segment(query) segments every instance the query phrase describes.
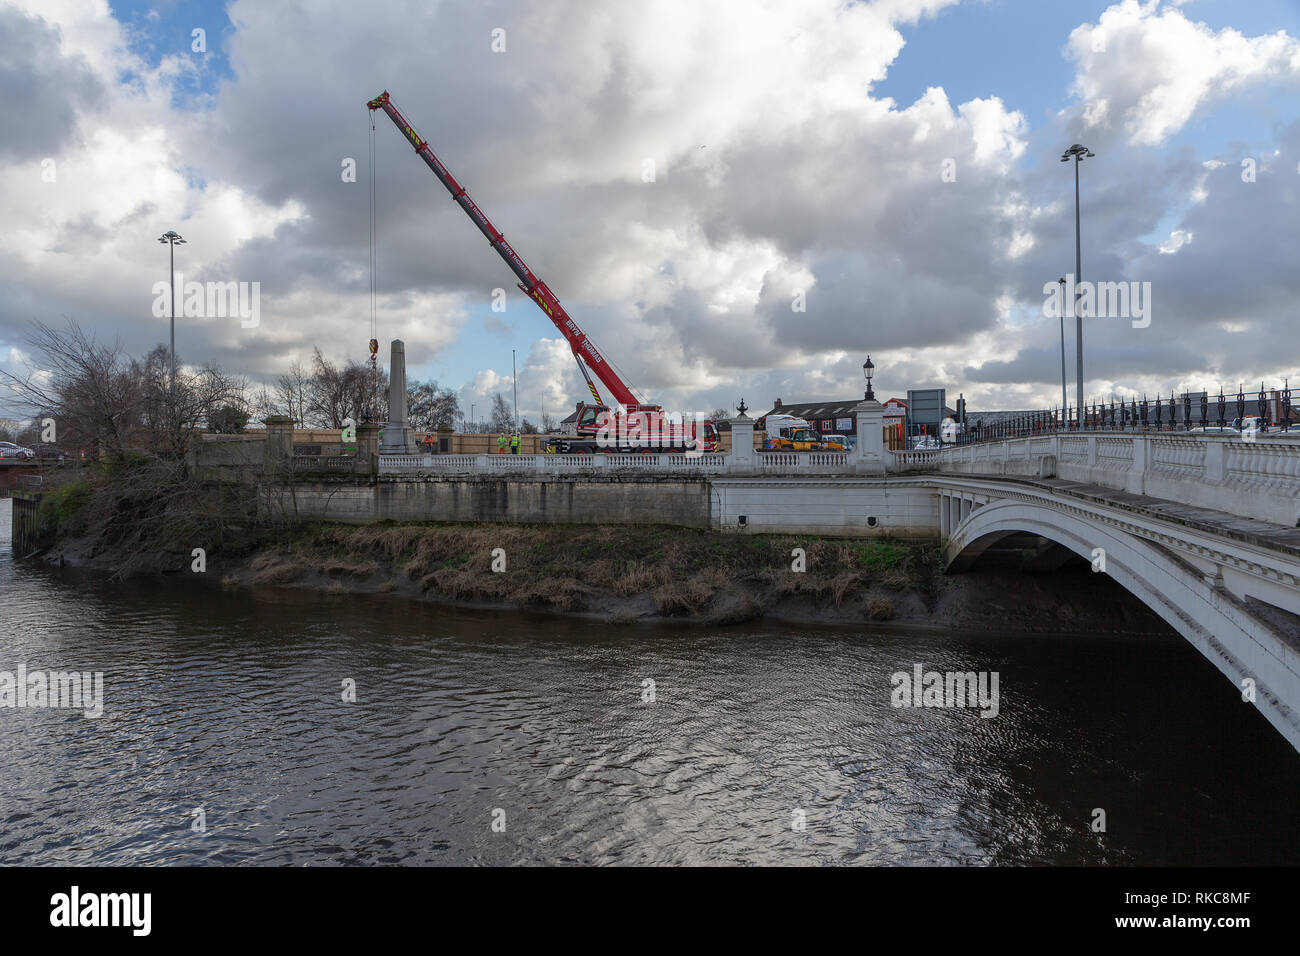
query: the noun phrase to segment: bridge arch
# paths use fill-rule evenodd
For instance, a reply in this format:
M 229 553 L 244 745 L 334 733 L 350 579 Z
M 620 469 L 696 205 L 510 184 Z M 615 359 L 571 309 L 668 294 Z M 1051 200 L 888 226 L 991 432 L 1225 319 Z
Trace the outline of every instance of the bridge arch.
M 1239 691 L 1248 677 L 1255 682 L 1255 704 L 1296 749 L 1300 751 L 1300 716 L 1285 702 L 1300 701 L 1300 656 L 1287 638 L 1247 611 L 1246 606 L 1205 573 L 1167 548 L 1102 520 L 1092 520 L 1080 507 L 1063 507 L 1048 499 L 1014 495 L 975 506 L 950 531 L 943 551 L 950 571 L 959 572 L 969 567 L 987 547 L 1010 535 L 1024 532 L 1038 535 L 1092 562 L 1097 547 L 1105 552 L 1105 573 L 1154 611 L 1236 685 Z

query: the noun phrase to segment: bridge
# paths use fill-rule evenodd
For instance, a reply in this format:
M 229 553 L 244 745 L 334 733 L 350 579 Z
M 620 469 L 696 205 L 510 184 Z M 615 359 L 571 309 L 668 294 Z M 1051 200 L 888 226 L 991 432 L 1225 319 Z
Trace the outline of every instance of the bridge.
M 945 557 L 951 572 L 969 568 L 987 548 L 1021 535 L 1037 543 L 1029 565 L 1046 571 L 1075 555 L 1090 561 L 1155 611 L 1238 687 L 1293 746 L 1300 750 L 1300 517 L 1300 442 L 1219 436 L 1098 433 L 1026 437 L 947 448 L 939 454 L 933 484 Z

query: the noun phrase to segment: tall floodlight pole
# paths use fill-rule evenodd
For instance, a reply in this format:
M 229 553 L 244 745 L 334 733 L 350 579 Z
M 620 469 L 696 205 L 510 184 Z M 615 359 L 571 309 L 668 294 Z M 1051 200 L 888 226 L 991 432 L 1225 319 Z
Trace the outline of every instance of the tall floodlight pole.
M 1061 162 L 1068 162 L 1070 158 L 1074 158 L 1076 213 L 1076 270 L 1075 274 L 1076 298 L 1075 310 L 1076 318 L 1076 394 L 1080 429 L 1084 426 L 1082 418 L 1084 382 L 1083 371 L 1082 318 L 1078 304 L 1078 290 L 1081 286 L 1080 198 L 1079 185 L 1079 164 L 1083 158 L 1091 158 L 1096 155 L 1084 146 L 1076 143 L 1068 148 L 1061 156 Z
M 1066 355 L 1064 333 L 1064 312 L 1066 279 L 1062 277 L 1058 279 L 1061 288 L 1060 309 L 1060 326 L 1061 360 L 1062 416 L 1066 414 L 1067 403 Z
M 516 350 L 512 348 L 512 379 L 514 394 L 513 402 L 514 426 L 514 433 L 518 435 L 519 427 L 519 423 L 517 407 L 517 389 Z
M 176 365 L 175 336 L 175 329 L 174 325 L 176 296 L 174 260 L 174 245 L 179 244 L 185 244 L 186 240 L 174 231 L 169 231 L 160 237 L 158 241 L 169 245 L 171 305 L 170 330 L 170 382 L 174 384 Z

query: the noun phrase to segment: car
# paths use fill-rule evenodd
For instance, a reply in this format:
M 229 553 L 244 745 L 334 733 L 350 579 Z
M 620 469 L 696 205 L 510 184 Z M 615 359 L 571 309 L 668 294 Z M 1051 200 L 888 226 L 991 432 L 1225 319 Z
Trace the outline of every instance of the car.
M 67 452 L 52 445 L 44 444 L 39 444 L 35 446 L 35 454 L 39 459 L 46 460 L 57 460 L 62 461 L 70 459 L 71 455 Z
M 0 442 L 0 459 L 34 459 L 37 455 L 32 449 L 21 446 L 11 442 Z

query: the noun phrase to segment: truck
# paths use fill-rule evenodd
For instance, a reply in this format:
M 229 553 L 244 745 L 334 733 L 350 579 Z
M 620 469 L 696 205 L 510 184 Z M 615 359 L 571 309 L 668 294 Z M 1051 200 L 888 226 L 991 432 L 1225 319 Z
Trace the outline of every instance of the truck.
M 824 436 L 818 433 L 807 420 L 792 415 L 765 415 L 764 428 L 767 437 L 766 446 L 771 451 L 845 451 L 844 441 L 838 436 Z
M 642 401 L 615 371 L 605 357 L 544 282 L 539 279 L 431 149 L 428 143 L 395 106 L 387 90 L 366 103 L 372 115 L 382 109 L 485 237 L 518 279 L 517 286 L 546 314 L 568 343 L 595 404 L 582 404 L 574 438 L 555 437 L 548 445 L 548 450 L 560 453 L 623 452 L 712 452 L 718 449 L 719 436 L 712 422 L 666 414 L 660 404 Z M 593 372 L 615 400 L 612 406 L 603 400 L 592 378 Z

